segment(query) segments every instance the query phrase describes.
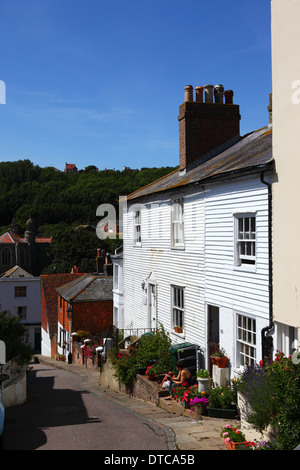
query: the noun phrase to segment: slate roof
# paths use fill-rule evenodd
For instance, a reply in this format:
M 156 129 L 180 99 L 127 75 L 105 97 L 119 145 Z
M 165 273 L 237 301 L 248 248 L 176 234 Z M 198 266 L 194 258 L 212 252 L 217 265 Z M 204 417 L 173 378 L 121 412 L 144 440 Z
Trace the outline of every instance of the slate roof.
M 5 272 L 0 275 L 0 278 L 20 278 L 18 277 L 27 278 L 33 278 L 34 276 L 30 274 L 26 271 L 17 265 Z
M 108 276 L 93 274 L 86 274 L 79 279 L 76 279 L 56 289 L 56 292 L 66 300 L 69 302 L 85 302 L 94 301 L 113 300 L 113 276 Z
M 272 128 L 267 127 L 254 131 L 240 138 L 238 142 L 231 146 L 227 149 L 222 151 L 220 147 L 214 151 L 202 157 L 202 160 L 209 159 L 203 163 L 196 165 L 184 174 L 180 173 L 179 169 L 142 188 L 141 188 L 127 196 L 127 200 L 131 200 L 150 195 L 164 191 L 171 190 L 200 182 L 204 183 L 244 174 L 262 169 L 271 168 L 273 163 L 272 150 Z

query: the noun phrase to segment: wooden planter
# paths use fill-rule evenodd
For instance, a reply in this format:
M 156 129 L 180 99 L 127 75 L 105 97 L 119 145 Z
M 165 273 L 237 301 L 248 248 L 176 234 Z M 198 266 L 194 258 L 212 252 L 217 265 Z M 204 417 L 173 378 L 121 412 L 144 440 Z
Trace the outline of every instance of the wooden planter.
M 207 407 L 208 415 L 208 416 L 217 418 L 230 419 L 234 419 L 236 418 L 237 412 L 236 408 L 231 409 L 213 408 Z

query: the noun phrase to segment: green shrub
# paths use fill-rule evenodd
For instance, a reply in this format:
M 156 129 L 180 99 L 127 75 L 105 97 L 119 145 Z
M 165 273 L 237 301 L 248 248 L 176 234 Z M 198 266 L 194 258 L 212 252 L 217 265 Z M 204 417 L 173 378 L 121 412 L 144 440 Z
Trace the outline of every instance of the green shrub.
M 209 407 L 212 408 L 231 409 L 235 407 L 236 405 L 236 394 L 235 390 L 229 387 L 223 387 L 219 386 L 221 387 L 216 387 L 212 388 L 209 392 Z
M 290 357 L 288 358 L 278 351 L 272 364 L 268 362 L 252 367 L 246 368 L 239 378 L 237 386 L 237 390 L 241 391 L 244 395 L 252 411 L 248 415 L 246 419 L 249 423 L 253 424 L 255 428 L 261 431 L 267 428 L 268 425 L 272 425 L 276 431 L 276 444 L 278 449 L 285 450 L 292 450 L 300 443 L 300 364 L 294 363 Z
M 19 317 L 12 315 L 9 311 L 0 312 L 0 339 L 5 342 L 6 348 L 6 360 L 8 361 L 18 356 L 21 365 L 24 364 L 29 363 L 33 354 L 33 352 L 31 348 L 23 343 L 23 338 L 27 330 L 25 326 L 21 323 Z

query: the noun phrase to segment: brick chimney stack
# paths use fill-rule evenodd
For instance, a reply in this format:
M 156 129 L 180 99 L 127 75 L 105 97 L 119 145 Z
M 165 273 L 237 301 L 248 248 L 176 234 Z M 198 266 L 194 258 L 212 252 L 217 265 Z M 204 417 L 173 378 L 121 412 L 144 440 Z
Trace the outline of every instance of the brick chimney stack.
M 197 164 L 207 160 L 207 153 L 230 140 L 239 137 L 240 133 L 240 119 L 239 106 L 233 104 L 233 90 L 228 90 L 224 91 L 223 85 L 206 85 L 203 87 L 199 86 L 195 88 L 196 100 L 193 100 L 193 87 L 189 85 L 185 87 L 185 100 L 179 109 L 179 141 L 180 163 L 180 170 L 188 170 Z M 205 101 L 203 101 L 203 92 L 204 90 Z

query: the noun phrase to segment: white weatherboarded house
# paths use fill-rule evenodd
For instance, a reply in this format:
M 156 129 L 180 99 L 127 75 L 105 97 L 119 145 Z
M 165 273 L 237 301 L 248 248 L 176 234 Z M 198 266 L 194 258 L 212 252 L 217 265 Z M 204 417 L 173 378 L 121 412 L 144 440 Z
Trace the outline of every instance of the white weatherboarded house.
M 211 341 L 218 343 L 226 352 L 230 359 L 231 371 L 247 363 L 257 363 L 266 353 L 266 336 L 270 312 L 269 284 L 270 280 L 269 260 L 270 184 L 273 170 L 272 149 L 272 131 L 269 126 L 243 137 L 239 136 L 239 107 L 231 102 L 232 92 L 217 94 L 220 87 L 215 87 L 215 102 L 211 101 L 212 87 L 205 87 L 206 102 L 202 102 L 198 87 L 196 91 L 196 101 L 192 100 L 188 86 L 185 101 L 180 107 L 179 118 L 180 150 L 180 169 L 127 196 L 127 209 L 124 214 L 123 267 L 124 297 L 124 328 L 152 328 L 162 324 L 170 334 L 173 343 L 191 343 L 200 346 L 207 368 L 209 364 L 210 346 Z

